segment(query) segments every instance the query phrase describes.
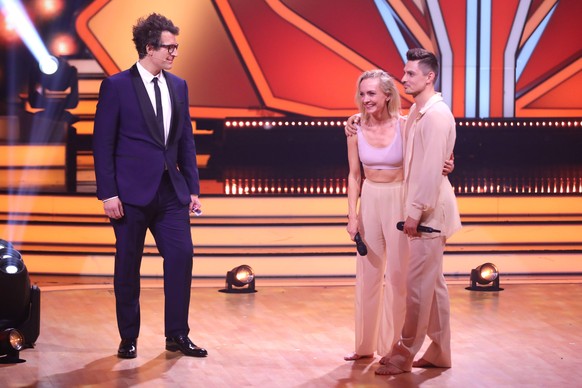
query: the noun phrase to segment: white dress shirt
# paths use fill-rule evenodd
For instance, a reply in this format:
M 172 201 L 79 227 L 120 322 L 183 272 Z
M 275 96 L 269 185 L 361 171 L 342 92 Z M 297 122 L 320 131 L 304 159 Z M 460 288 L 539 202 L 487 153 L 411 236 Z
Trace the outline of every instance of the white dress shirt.
M 167 141 L 171 120 L 171 100 L 167 83 L 162 71 L 157 75 L 153 75 L 148 71 L 137 61 L 137 68 L 141 77 L 155 112 L 156 112 L 156 106 L 153 78 L 158 77 L 158 83 L 161 92 L 162 108 L 163 109 L 164 141 Z

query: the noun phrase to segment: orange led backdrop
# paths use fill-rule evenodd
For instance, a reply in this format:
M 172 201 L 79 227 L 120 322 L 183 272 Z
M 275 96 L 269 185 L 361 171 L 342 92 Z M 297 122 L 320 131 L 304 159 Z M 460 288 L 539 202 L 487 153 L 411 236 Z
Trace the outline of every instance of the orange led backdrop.
M 582 2 L 577 0 L 445 0 L 421 2 L 410 0 L 96 0 L 80 13 L 76 23 L 79 34 L 108 75 L 132 66 L 137 57 L 131 38 L 131 28 L 138 18 L 153 12 L 162 13 L 180 27 L 180 51 L 173 72 L 187 80 L 190 87 L 191 114 L 195 117 L 212 118 L 291 115 L 344 117 L 354 112 L 355 81 L 362 71 L 381 67 L 398 80 L 402 75 L 406 49 L 413 47 L 424 47 L 439 54 L 442 69 L 439 79 L 439 88 L 457 117 L 582 117 L 582 24 L 578 21 L 582 15 Z M 401 92 L 405 111 L 410 105 L 411 98 Z

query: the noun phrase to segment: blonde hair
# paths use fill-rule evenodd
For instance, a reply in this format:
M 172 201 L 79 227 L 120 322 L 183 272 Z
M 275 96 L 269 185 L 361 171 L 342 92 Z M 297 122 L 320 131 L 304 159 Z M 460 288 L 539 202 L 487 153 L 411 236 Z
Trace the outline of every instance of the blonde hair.
M 389 101 L 387 101 L 386 106 L 388 112 L 391 117 L 396 117 L 400 114 L 401 104 L 399 93 L 392 78 L 385 71 L 377 69 L 366 71 L 360 75 L 357 81 L 356 87 L 355 102 L 364 120 L 368 120 L 368 114 L 364 108 L 363 102 L 360 97 L 360 86 L 362 81 L 366 79 L 373 78 L 379 79 L 379 86 L 381 91 L 386 95 L 390 97 Z

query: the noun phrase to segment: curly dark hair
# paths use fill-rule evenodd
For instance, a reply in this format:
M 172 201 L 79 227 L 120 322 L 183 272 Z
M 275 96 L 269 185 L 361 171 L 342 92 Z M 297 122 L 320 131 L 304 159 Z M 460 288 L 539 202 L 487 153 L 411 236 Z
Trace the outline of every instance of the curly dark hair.
M 439 73 L 439 65 L 438 60 L 435 55 L 431 52 L 425 49 L 421 48 L 413 48 L 407 51 L 406 57 L 410 61 L 419 61 L 419 65 L 422 67 L 425 72 L 425 74 L 432 70 L 435 74 L 435 80 Z
M 147 54 L 147 46 L 150 45 L 157 49 L 161 46 L 161 34 L 163 31 L 167 31 L 175 35 L 179 35 L 179 28 L 173 24 L 171 20 L 160 14 L 152 13 L 146 18 L 140 18 L 133 27 L 133 40 L 140 59 L 144 58 Z

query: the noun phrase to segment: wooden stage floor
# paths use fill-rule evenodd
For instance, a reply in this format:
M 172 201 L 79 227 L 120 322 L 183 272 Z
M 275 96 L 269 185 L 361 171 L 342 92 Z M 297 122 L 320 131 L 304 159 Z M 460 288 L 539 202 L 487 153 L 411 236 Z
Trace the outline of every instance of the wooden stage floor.
M 353 306 L 353 279 L 283 280 L 258 278 L 256 294 L 226 294 L 217 291 L 223 286 L 222 280 L 194 279 L 190 312 L 191 338 L 210 352 L 206 359 L 190 358 L 164 351 L 162 290 L 160 279 L 144 279 L 142 286 L 142 330 L 138 345 L 138 358 L 131 360 L 119 360 L 115 354 L 119 339 L 115 323 L 114 298 L 110 278 L 82 278 L 65 281 L 33 276 L 32 280 L 41 287 L 41 332 L 34 349 L 27 349 L 19 353 L 26 363 L 0 366 L 0 387 L 267 387 L 551 387 L 582 386 L 582 280 L 573 278 L 501 279 L 503 291 L 495 293 L 466 291 L 466 279 L 449 279 L 449 287 L 452 307 L 453 365 L 452 369 L 413 369 L 412 373 L 391 377 L 374 375 L 379 358 L 348 362 L 343 361 L 343 355 L 353 350 L 354 337 Z

